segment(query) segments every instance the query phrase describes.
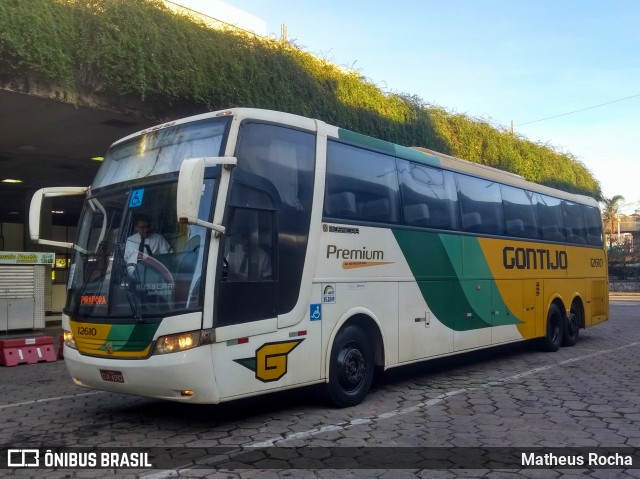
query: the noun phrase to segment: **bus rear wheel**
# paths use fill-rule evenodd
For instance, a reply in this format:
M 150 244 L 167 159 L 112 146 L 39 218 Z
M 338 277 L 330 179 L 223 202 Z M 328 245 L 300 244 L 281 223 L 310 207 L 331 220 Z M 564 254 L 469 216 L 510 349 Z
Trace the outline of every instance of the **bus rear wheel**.
M 574 303 L 571 307 L 570 312 L 563 323 L 563 331 L 562 346 L 573 346 L 577 343 L 579 336 L 579 330 L 581 322 L 581 311 L 580 306 Z
M 563 327 L 564 321 L 562 312 L 560 308 L 557 304 L 553 303 L 550 307 L 548 312 L 546 334 L 544 338 L 542 338 L 541 344 L 543 351 L 556 352 L 560 347 L 563 340 Z
M 328 397 L 332 404 L 338 407 L 350 407 L 359 404 L 366 396 L 372 384 L 374 372 L 374 356 L 371 342 L 364 331 L 360 327 L 353 325 L 348 325 L 340 331 L 337 335 L 332 348 L 330 360 L 329 379 L 327 387 Z

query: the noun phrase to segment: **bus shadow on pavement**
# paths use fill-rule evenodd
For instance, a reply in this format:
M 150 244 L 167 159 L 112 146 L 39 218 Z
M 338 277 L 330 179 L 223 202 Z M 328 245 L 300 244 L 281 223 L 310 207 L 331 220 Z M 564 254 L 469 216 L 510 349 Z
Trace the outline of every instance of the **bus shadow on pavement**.
M 112 404 L 109 410 L 110 415 L 117 414 L 125 417 L 127 421 L 141 420 L 141 424 L 155 423 L 163 427 L 173 424 L 182 427 L 191 424 L 212 427 L 248 420 L 261 420 L 268 421 L 284 412 L 291 416 L 335 410 L 329 403 L 322 384 L 295 389 L 275 392 L 264 395 L 240 399 L 215 405 L 183 403 L 143 398 L 136 398 L 134 405 L 130 402 Z M 528 355 L 548 355 L 540 351 L 536 341 L 528 341 L 507 344 L 445 357 L 427 360 L 378 372 L 369 397 L 364 401 L 363 405 L 375 398 L 376 394 L 410 383 L 424 388 L 427 393 L 431 385 L 447 376 L 459 378 L 466 373 L 470 375 L 491 366 L 492 361 L 501 366 L 512 360 L 520 360 L 524 363 L 530 359 Z M 601 339 L 584 333 L 575 349 L 591 349 Z M 358 406 L 344 411 L 357 410 Z

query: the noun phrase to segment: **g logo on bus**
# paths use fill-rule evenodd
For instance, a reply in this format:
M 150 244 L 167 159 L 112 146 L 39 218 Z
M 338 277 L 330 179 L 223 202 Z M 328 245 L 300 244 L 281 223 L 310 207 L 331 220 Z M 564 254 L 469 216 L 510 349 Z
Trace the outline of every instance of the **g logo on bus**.
M 288 364 L 288 354 L 299 345 L 305 339 L 266 343 L 256 350 L 254 357 L 233 360 L 237 363 L 255 372 L 255 378 L 265 382 L 271 382 L 276 381 L 283 377 L 287 372 Z

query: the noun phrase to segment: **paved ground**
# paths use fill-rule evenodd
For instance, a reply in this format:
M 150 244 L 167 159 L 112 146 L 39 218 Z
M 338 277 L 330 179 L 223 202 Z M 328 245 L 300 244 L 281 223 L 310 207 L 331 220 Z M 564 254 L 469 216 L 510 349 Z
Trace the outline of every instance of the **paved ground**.
M 125 451 L 149 449 L 155 463 L 167 468 L 130 470 L 98 469 L 32 469 L 0 470 L 21 477 L 70 478 L 135 477 L 159 479 L 168 477 L 265 478 L 312 477 L 330 478 L 357 477 L 480 477 L 499 478 L 522 477 L 640 477 L 640 471 L 621 464 L 614 468 L 590 467 L 559 469 L 524 467 L 513 463 L 513 448 L 552 448 L 551 454 L 587 458 L 588 451 L 609 459 L 615 452 L 636 452 L 634 467 L 640 467 L 640 454 L 628 447 L 640 448 L 640 298 L 617 297 L 612 303 L 612 320 L 600 326 L 582 332 L 578 345 L 552 353 L 540 353 L 524 343 L 388 371 L 362 405 L 347 409 L 328 409 L 315 388 L 261 397 L 218 406 L 191 406 L 79 389 L 69 381 L 63 362 L 0 368 L 0 450 L 11 447 L 50 449 L 71 446 L 134 447 Z M 201 468 L 192 464 L 194 456 L 209 465 Z M 250 455 L 239 447 L 260 446 Z M 549 451 L 539 449 L 536 458 Z

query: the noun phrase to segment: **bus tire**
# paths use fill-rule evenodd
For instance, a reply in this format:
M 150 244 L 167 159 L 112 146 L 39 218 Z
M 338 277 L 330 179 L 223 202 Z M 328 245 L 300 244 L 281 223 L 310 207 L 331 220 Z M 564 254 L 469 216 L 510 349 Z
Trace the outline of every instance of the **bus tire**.
M 581 322 L 580 306 L 574 303 L 571 307 L 570 314 L 564 319 L 563 325 L 562 346 L 567 346 L 569 347 L 573 346 L 577 343 L 579 336 L 579 330 Z
M 339 407 L 350 407 L 359 404 L 366 396 L 372 384 L 375 366 L 374 361 L 374 355 L 371 342 L 364 331 L 356 325 L 348 325 L 339 331 L 333 344 L 330 358 L 329 379 L 327 386 L 328 398 L 333 405 Z
M 543 350 L 549 352 L 557 352 L 561 345 L 563 340 L 563 327 L 564 321 L 562 312 L 560 308 L 557 304 L 553 303 L 550 307 L 548 312 L 546 334 L 544 338 L 542 338 L 541 345 Z

